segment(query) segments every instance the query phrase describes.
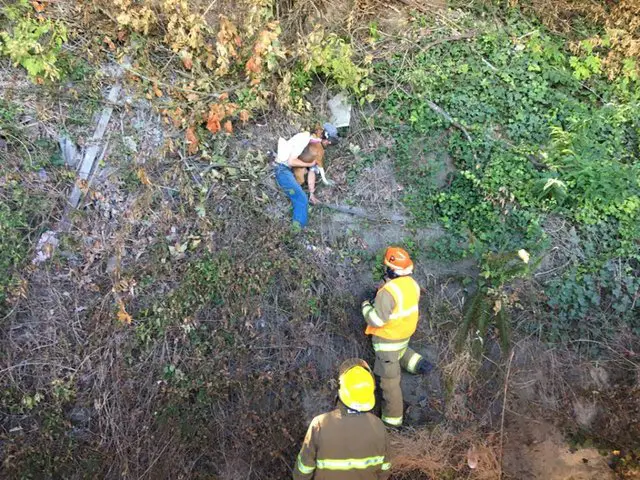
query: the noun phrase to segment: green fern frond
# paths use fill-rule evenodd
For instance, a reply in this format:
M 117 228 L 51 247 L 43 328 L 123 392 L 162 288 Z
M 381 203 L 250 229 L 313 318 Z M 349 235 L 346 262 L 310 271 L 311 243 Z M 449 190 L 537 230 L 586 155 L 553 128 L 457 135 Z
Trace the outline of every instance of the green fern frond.
M 507 313 L 503 307 L 496 315 L 496 328 L 497 326 L 501 346 L 503 354 L 508 353 L 510 346 L 510 338 L 509 319 Z
M 486 295 L 482 295 L 482 298 L 478 307 L 477 314 L 477 319 L 476 330 L 472 333 L 473 337 L 472 344 L 472 353 L 475 358 L 479 359 L 485 347 L 486 339 L 486 335 L 492 316 L 491 303 Z
M 485 294 L 483 291 L 479 290 L 470 298 L 469 298 L 465 304 L 465 311 L 462 324 L 458 330 L 456 335 L 455 346 L 456 350 L 460 351 L 463 347 L 470 330 L 473 326 L 477 324 L 477 313 L 480 305 Z
M 553 177 L 548 178 L 544 178 L 537 181 L 534 185 L 534 192 L 539 200 L 552 199 L 559 205 L 563 204 L 567 198 L 568 194 L 566 182 Z

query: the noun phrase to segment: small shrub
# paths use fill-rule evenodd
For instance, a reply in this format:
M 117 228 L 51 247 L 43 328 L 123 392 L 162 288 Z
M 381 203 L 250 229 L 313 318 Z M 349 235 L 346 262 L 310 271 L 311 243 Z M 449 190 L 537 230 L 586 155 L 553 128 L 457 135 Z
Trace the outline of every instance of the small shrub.
M 319 74 L 333 81 L 342 89 L 349 90 L 358 95 L 367 97 L 369 101 L 373 100 L 373 95 L 368 93 L 371 83 L 368 77 L 370 69 L 370 60 L 360 65 L 355 64 L 354 53 L 351 45 L 337 35 L 332 33 L 328 34 L 319 28 L 310 34 L 298 49 L 301 56 L 301 65 L 304 72 Z M 304 85 L 304 81 L 297 80 Z
M 4 25 L 0 33 L 0 54 L 8 56 L 15 66 L 19 65 L 26 69 L 31 79 L 41 81 L 42 79 L 59 80 L 61 73 L 58 64 L 58 59 L 62 46 L 67 40 L 67 28 L 59 22 L 44 18 L 40 15 L 34 16 L 32 7 L 27 0 L 18 0 L 12 5 L 8 5 L 0 9 L 0 19 L 4 18 Z
M 155 303 L 148 308 L 142 309 L 136 317 L 140 320 L 136 323 L 136 335 L 141 345 L 146 346 L 151 344 L 164 336 L 169 327 L 180 327 L 189 335 L 193 330 L 191 321 L 204 306 L 217 306 L 222 302 L 221 295 L 221 275 L 224 270 L 229 268 L 229 260 L 223 257 L 217 258 L 207 256 L 189 264 L 183 276 L 184 280 L 180 286 L 168 294 L 159 302 Z
M 551 281 L 546 289 L 548 304 L 554 313 L 554 318 L 546 323 L 549 338 L 554 341 L 568 341 L 577 335 L 585 339 L 597 339 L 603 336 L 612 337 L 626 326 L 636 335 L 640 335 L 640 324 L 636 304 L 640 291 L 640 279 L 630 263 L 610 261 L 597 271 L 585 273 L 574 267 L 568 273 Z M 611 312 L 611 316 L 601 315 L 600 311 Z
M 26 191 L 14 174 L 13 178 L 7 175 L 7 181 L 5 185 L 0 186 L 0 271 L 5 272 L 0 279 L 0 314 L 2 314 L 8 298 L 15 295 L 18 290 L 20 279 L 18 274 L 27 260 L 30 247 L 30 238 L 39 226 L 42 213 L 47 211 L 47 204 L 45 199 L 38 195 Z M 8 172 L 0 166 L 0 178 Z
M 529 253 L 522 249 L 517 252 L 496 253 L 487 253 L 481 256 L 481 272 L 476 282 L 475 291 L 465 302 L 463 322 L 456 335 L 456 348 L 461 349 L 465 343 L 468 336 L 471 335 L 471 348 L 475 357 L 479 358 L 485 349 L 486 341 L 490 325 L 494 324 L 497 330 L 503 352 L 509 351 L 509 319 L 507 310 L 511 302 L 509 297 L 504 290 L 505 285 L 516 278 L 527 276 L 539 262 L 530 263 Z
M 592 68 L 602 69 L 611 80 L 617 78 L 625 82 L 637 82 L 640 74 L 640 65 L 636 62 L 640 52 L 640 11 L 636 0 L 624 0 L 600 2 L 586 2 L 579 0 L 532 0 L 525 1 L 513 0 L 510 4 L 536 13 L 547 26 L 567 33 L 574 38 L 569 45 L 575 56 L 576 72 L 579 76 L 583 75 L 591 76 Z M 588 38 L 576 38 L 576 32 Z
M 12 208 L 5 198 L 0 204 L 0 269 L 4 272 L 10 272 L 9 275 L 3 275 L 0 281 L 0 306 L 6 301 L 8 292 L 15 283 L 15 279 L 11 274 L 15 271 L 16 267 L 22 263 L 26 257 L 27 249 L 23 239 L 24 230 L 28 227 L 24 212 Z

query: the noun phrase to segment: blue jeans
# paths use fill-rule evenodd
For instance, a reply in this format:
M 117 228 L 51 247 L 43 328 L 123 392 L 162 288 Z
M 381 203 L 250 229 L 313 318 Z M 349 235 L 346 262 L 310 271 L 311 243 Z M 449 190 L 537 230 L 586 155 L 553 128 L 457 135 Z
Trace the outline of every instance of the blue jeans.
M 308 199 L 306 194 L 296 180 L 291 168 L 285 165 L 279 164 L 275 168 L 275 177 L 278 184 L 291 201 L 293 208 L 293 222 L 297 222 L 302 227 L 306 226 L 308 219 Z

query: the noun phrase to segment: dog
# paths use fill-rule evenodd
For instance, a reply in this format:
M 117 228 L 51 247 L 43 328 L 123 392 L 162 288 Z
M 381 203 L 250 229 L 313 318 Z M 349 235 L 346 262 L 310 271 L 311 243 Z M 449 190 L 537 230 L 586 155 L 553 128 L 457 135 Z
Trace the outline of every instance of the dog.
M 324 166 L 325 148 L 323 145 L 323 140 L 327 140 L 332 144 L 337 141 L 337 134 L 332 131 L 328 131 L 328 125 L 325 125 L 325 128 L 317 127 L 310 141 L 298 158 L 302 161 L 308 163 L 316 162 L 315 166 L 309 167 L 321 176 L 322 183 L 329 186 L 336 184 L 332 181 L 327 179 Z M 305 181 L 306 168 L 302 167 L 294 167 L 293 172 L 297 182 L 302 186 Z

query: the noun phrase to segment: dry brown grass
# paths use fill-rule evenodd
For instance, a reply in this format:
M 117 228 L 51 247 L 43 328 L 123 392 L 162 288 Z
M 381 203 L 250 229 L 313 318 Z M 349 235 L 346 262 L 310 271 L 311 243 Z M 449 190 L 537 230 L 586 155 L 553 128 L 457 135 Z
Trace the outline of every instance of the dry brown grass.
M 269 128 L 255 127 L 255 146 L 246 147 L 242 135 L 232 141 L 224 157 L 248 182 L 228 178 L 201 159 L 164 151 L 154 139 L 159 128 L 164 139 L 177 134 L 147 107 L 137 103 L 133 108 L 116 109 L 104 169 L 100 169 L 80 210 L 71 216 L 73 224 L 52 261 L 24 274 L 27 283 L 24 296 L 0 325 L 0 405 L 3 415 L 0 421 L 4 475 L 9 479 L 36 471 L 72 479 L 76 473 L 103 478 L 169 478 L 282 479 L 288 474 L 309 419 L 330 407 L 335 392 L 328 386 L 343 358 L 369 354 L 361 327 L 352 320 L 358 315 L 351 274 L 335 276 L 334 260 L 306 250 L 302 239 L 293 241 L 288 231 L 288 220 L 273 220 L 266 210 L 287 210 L 286 199 L 268 189 L 268 173 L 257 150 L 277 138 L 272 126 L 282 123 L 281 117 L 268 120 Z M 224 302 L 194 306 L 184 318 L 179 307 L 161 330 L 152 330 L 149 341 L 139 337 L 154 320 L 143 313 L 178 292 L 191 266 L 205 257 L 234 259 L 219 292 Z M 120 324 L 116 318 L 118 296 L 134 319 L 131 325 Z M 191 238 L 192 246 L 183 256 L 170 255 L 167 247 Z M 139 152 L 130 155 L 123 150 L 122 135 L 135 137 Z M 39 393 L 44 399 L 28 411 L 19 405 Z M 164 368 L 173 364 L 185 378 L 168 379 Z M 143 165 L 151 184 L 136 182 L 135 171 Z M 193 208 L 202 201 L 208 215 L 200 219 Z M 56 198 L 63 201 L 69 186 L 61 186 Z M 25 182 L 25 188 L 42 189 L 41 183 Z M 9 145 L 12 152 L 22 146 Z M 60 385 L 67 396 L 59 396 Z
M 439 425 L 432 429 L 422 429 L 408 433 L 392 433 L 391 438 L 394 478 L 402 479 L 419 478 L 472 478 L 480 480 L 493 480 L 499 477 L 499 466 L 496 436 L 492 434 L 484 434 L 474 429 L 458 431 L 447 425 Z M 477 467 L 473 469 L 469 468 L 469 459 L 472 455 L 477 458 Z M 470 449 L 475 453 L 470 455 Z
M 276 17 L 281 21 L 285 34 L 290 38 L 294 39 L 309 33 L 313 28 L 322 25 L 334 32 L 344 35 L 366 39 L 368 34 L 368 26 L 371 22 L 375 22 L 380 26 L 383 33 L 393 35 L 402 33 L 402 27 L 406 26 L 407 20 L 412 13 L 419 12 L 423 14 L 435 15 L 446 9 L 446 0 L 397 0 L 386 2 L 375 0 L 277 0 L 276 5 Z

